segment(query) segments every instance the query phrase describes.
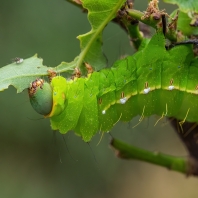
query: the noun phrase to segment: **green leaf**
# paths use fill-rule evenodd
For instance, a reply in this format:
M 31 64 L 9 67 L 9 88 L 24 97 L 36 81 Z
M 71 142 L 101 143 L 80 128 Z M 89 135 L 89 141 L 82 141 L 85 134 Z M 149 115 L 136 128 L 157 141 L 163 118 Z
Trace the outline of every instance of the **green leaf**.
M 106 25 L 115 17 L 118 10 L 123 4 L 126 0 L 102 0 L 98 1 L 88 0 L 82 0 L 83 7 L 87 9 L 88 11 L 88 19 L 90 23 L 92 28 L 91 31 L 85 34 L 76 37 L 80 40 L 81 50 L 77 64 L 78 68 L 79 67 L 81 66 L 83 62 L 88 62 L 95 70 L 99 70 L 105 67 L 107 62 L 106 58 L 102 52 L 101 48 L 102 44 L 102 32 Z
M 182 11 L 186 13 L 190 11 L 198 12 L 198 1 L 196 0 L 164 0 L 164 2 L 172 4 L 177 4 L 181 12 Z
M 43 65 L 43 61 L 42 59 L 37 57 L 37 54 L 34 56 L 24 60 L 22 63 L 18 63 L 14 62 L 8 65 L 1 68 L 0 69 L 0 91 L 2 91 L 7 88 L 11 85 L 15 87 L 17 89 L 17 93 L 21 92 L 25 89 L 29 87 L 30 83 L 36 79 L 37 78 L 47 76 L 49 75 L 47 71 L 50 69 L 54 70 L 58 73 L 66 72 L 68 73 L 72 73 L 74 68 L 76 67 L 76 63 L 78 59 L 78 57 L 73 61 L 69 63 L 65 62 L 62 62 L 61 64 L 54 68 L 52 67 L 48 67 Z
M 0 91 L 1 91 L 8 88 L 9 85 L 13 85 L 17 90 L 17 94 L 18 93 L 22 91 L 26 88 L 29 87 L 30 83 L 36 79 L 37 78 L 43 75 L 47 75 L 47 70 L 51 68 L 42 65 L 43 60 L 42 59 L 37 57 L 37 55 L 34 55 L 34 56 L 24 60 L 22 63 L 18 63 L 14 62 L 15 63 L 10 64 L 5 67 L 0 68 Z
M 74 68 L 81 65 L 83 62 L 87 62 L 93 65 L 94 69 L 98 70 L 106 66 L 106 59 L 102 52 L 101 45 L 102 47 L 102 32 L 106 25 L 115 17 L 117 10 L 121 7 L 125 0 L 107 0 L 109 1 L 103 0 L 98 1 L 86 0 L 82 1 L 84 7 L 88 10 L 88 17 L 92 27 L 92 30 L 86 34 L 79 36 L 81 44 L 81 51 L 80 55 L 75 58 L 75 60 L 69 63 L 63 62 L 54 69 L 57 73 L 65 72 L 69 73 L 73 72 Z M 26 59 L 21 63 L 13 63 L 1 68 L 0 71 L 0 91 L 7 89 L 11 84 L 16 88 L 18 93 L 29 87 L 29 84 L 37 78 L 49 75 L 48 74 L 47 70 L 52 69 L 51 67 L 47 67 L 42 65 L 42 59 L 37 58 L 37 55 L 33 56 L 33 57 Z
M 189 16 L 191 15 L 180 11 L 178 15 L 177 28 L 177 30 L 181 31 L 185 36 L 196 35 L 198 35 L 198 27 L 190 25 L 192 24 L 190 23 L 192 23 L 194 19 L 193 20 L 193 16 Z M 173 11 L 170 16 L 173 18 L 175 17 L 178 11 L 178 9 L 177 9 Z M 170 22 L 171 22 L 170 18 L 169 21 Z
M 192 20 L 193 19 L 189 17 L 188 14 L 187 14 L 183 12 L 179 12 L 179 16 L 177 25 L 177 29 L 181 31 L 182 31 L 183 34 L 187 36 L 194 35 L 198 35 L 198 27 L 190 26 L 190 24 Z

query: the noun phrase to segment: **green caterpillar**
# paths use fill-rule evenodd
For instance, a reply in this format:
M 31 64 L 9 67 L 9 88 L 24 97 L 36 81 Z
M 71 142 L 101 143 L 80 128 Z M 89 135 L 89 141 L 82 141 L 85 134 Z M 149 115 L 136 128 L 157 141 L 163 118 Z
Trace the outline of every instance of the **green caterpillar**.
M 52 92 L 49 97 L 49 100 L 44 97 L 40 97 L 44 91 L 44 87 L 40 87 L 40 82 L 38 85 L 39 89 L 29 89 L 30 97 L 30 101 L 34 101 L 32 104 L 36 111 L 50 118 L 52 130 L 58 130 L 63 134 L 72 130 L 86 142 L 90 141 L 94 134 L 99 131 L 106 132 L 110 131 L 115 124 L 119 121 L 129 121 L 137 115 L 141 115 L 141 119 L 154 114 L 161 116 L 174 117 L 181 120 L 181 124 L 186 121 L 191 122 L 198 122 L 198 64 L 197 59 L 193 56 L 192 46 L 179 46 L 172 48 L 169 52 L 165 48 L 165 40 L 162 34 L 158 33 L 152 37 L 149 43 L 144 48 L 133 55 L 121 60 L 116 61 L 110 69 L 104 69 L 98 72 L 94 72 L 85 78 L 77 78 L 69 81 L 60 76 L 54 77 L 50 84 Z M 47 102 L 52 106 L 46 111 L 42 113 L 37 110 Z M 53 102 L 49 102 L 53 97 Z

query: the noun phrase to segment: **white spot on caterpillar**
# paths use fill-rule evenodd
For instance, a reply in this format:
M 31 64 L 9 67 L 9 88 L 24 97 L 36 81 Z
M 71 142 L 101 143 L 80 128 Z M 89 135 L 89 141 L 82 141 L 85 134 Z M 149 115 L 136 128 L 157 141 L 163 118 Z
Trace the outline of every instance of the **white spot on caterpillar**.
M 150 89 L 149 84 L 148 86 L 148 82 L 145 82 L 145 86 L 144 93 L 145 94 L 149 93 Z
M 169 90 L 173 90 L 174 88 L 173 82 L 174 82 L 172 78 L 170 81 L 170 86 L 168 88 Z
M 144 89 L 144 94 L 148 94 L 150 91 L 150 87 Z
M 169 90 L 173 90 L 174 88 L 173 84 L 172 86 L 171 84 L 168 88 Z
M 106 114 L 106 110 L 103 110 L 102 113 L 103 115 Z
M 125 104 L 127 100 L 127 98 L 125 97 L 123 98 L 121 98 L 120 101 L 121 104 Z

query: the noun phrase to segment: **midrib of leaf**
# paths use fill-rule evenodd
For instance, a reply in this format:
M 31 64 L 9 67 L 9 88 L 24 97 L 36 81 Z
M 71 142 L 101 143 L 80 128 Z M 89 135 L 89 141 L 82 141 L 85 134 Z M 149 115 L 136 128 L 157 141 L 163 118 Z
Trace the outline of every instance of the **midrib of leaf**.
M 119 1 L 114 8 L 111 13 L 108 18 L 106 18 L 102 24 L 101 22 L 101 25 L 97 28 L 97 32 L 96 30 L 95 33 L 90 40 L 85 48 L 81 52 L 79 56 L 79 58 L 77 62 L 77 67 L 80 67 L 82 64 L 86 55 L 92 44 L 96 39 L 100 33 L 101 33 L 108 22 L 112 20 L 113 16 L 113 14 L 114 16 L 116 11 L 117 13 L 117 11 L 123 4 L 123 0 L 119 0 Z M 93 29 L 89 32 L 87 33 L 92 33 L 93 31 Z M 100 14 L 99 12 L 98 14 Z

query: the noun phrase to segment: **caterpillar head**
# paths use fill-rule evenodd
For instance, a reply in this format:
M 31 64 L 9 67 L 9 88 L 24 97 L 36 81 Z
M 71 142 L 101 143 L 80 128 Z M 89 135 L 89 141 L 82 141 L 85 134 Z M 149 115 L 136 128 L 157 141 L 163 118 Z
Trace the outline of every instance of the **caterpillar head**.
M 46 82 L 45 83 L 43 79 L 37 79 L 31 83 L 29 88 L 28 90 L 30 101 L 31 104 L 35 111 L 45 116 L 46 117 L 51 117 L 57 115 L 58 115 L 63 111 L 65 107 L 66 91 L 67 86 L 66 79 L 60 76 L 55 76 L 52 80 L 50 84 Z
M 46 82 L 45 83 L 43 79 L 37 79 L 31 83 L 29 89 L 28 87 L 28 92 L 30 100 L 30 102 L 34 110 L 38 113 L 44 115 L 46 115 L 50 113 L 52 109 L 53 100 L 52 93 L 52 89 L 50 84 Z

